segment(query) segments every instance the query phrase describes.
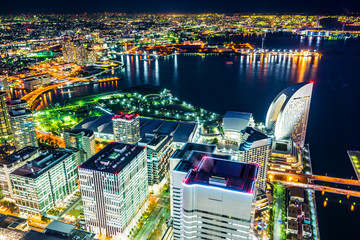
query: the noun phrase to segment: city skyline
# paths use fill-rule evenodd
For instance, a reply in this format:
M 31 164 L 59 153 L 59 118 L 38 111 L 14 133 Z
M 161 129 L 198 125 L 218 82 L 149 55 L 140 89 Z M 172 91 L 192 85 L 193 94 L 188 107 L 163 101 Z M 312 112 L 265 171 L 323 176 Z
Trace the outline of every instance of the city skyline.
M 346 0 L 341 2 L 320 0 L 314 1 L 307 0 L 295 3 L 283 0 L 277 0 L 270 2 L 262 0 L 255 2 L 241 2 L 230 0 L 220 2 L 216 1 L 191 1 L 187 0 L 179 2 L 171 2 L 163 0 L 156 0 L 151 2 L 140 0 L 136 6 L 129 2 L 117 2 L 113 0 L 108 0 L 100 4 L 96 1 L 81 1 L 73 2 L 66 0 L 62 1 L 61 4 L 55 4 L 40 0 L 33 1 L 31 3 L 21 0 L 15 9 L 10 3 L 5 3 L 5 7 L 0 12 L 0 14 L 39 13 L 73 13 L 77 14 L 86 13 L 112 12 L 135 13 L 205 13 L 209 12 L 228 13 L 292 13 L 319 14 L 344 14 L 355 13 L 360 10 L 360 5 L 357 1 Z
M 360 127 L 355 109 L 360 107 L 359 83 L 356 79 L 360 53 L 360 15 L 288 14 L 127 14 L 103 12 L 96 14 L 37 14 L 0 16 L 0 130 L 0 237 L 11 236 L 11 240 L 34 240 L 45 237 L 62 236 L 66 239 L 126 240 L 231 239 L 286 240 L 352 239 L 355 235 L 360 199 L 358 172 L 360 165 L 358 132 Z M 209 2 L 205 7 L 228 7 L 232 4 Z M 161 7 L 181 9 L 174 2 L 164 2 Z M 272 5 L 280 12 L 295 3 L 284 4 L 280 8 L 275 1 Z M 306 5 L 314 10 L 322 1 Z M 183 6 L 195 9 L 201 1 L 188 5 Z M 333 215 L 346 221 L 333 221 Z M 139 2 L 139 7 L 153 8 Z M 259 7 L 269 6 L 258 1 Z

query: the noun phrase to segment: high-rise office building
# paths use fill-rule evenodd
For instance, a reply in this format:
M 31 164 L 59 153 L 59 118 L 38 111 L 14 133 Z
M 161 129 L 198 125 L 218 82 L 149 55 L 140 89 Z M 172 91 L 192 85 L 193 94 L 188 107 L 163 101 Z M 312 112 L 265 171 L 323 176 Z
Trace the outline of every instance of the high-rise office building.
M 10 173 L 16 169 L 22 166 L 28 161 L 30 161 L 39 156 L 40 153 L 39 148 L 30 146 L 28 146 L 24 148 L 9 155 L 5 157 L 0 159 L 0 185 L 2 193 L 3 196 L 7 198 L 14 199 L 14 197 L 11 183 L 10 178 Z
M 52 150 L 42 153 L 37 157 L 31 161 L 11 172 L 10 177 L 13 189 L 15 201 L 22 215 L 39 215 L 44 214 L 51 208 L 56 206 L 64 200 L 67 196 L 75 191 L 77 187 L 76 179 L 77 177 L 77 172 L 78 152 L 74 152 L 70 150 L 65 149 L 61 150 Z
M 38 147 L 38 143 L 36 135 L 35 126 L 35 125 L 32 112 L 27 109 L 21 108 L 19 109 L 13 110 L 9 113 L 10 115 L 10 122 L 14 140 L 16 149 L 19 150 L 27 146 L 33 146 Z
M 26 101 L 21 99 L 11 99 L 7 101 L 7 105 L 9 112 L 13 110 L 22 109 L 20 108 L 28 109 L 29 107 Z
M 254 128 L 247 127 L 244 132 L 243 138 L 245 141 L 240 145 L 239 150 L 239 162 L 251 163 L 251 162 L 259 164 L 259 173 L 257 179 L 257 185 L 260 189 L 265 190 L 266 188 L 267 170 L 271 147 L 271 138 L 262 133 Z
M 182 187 L 183 181 L 186 176 L 190 170 L 196 168 L 204 157 L 212 157 L 229 160 L 232 158 L 227 155 L 214 154 L 216 147 L 215 145 L 211 145 L 192 143 L 186 143 L 182 149 L 176 150 L 171 158 L 171 163 L 176 166 L 170 168 L 171 173 L 170 184 L 170 191 L 171 213 L 172 218 L 173 222 L 173 233 L 174 239 L 181 239 L 182 233 L 182 197 L 183 199 Z
M 66 131 L 63 134 L 64 137 L 65 147 L 71 149 L 75 149 L 80 152 L 79 164 L 83 163 L 85 161 L 96 153 L 96 149 L 95 136 L 93 131 L 88 129 L 74 129 Z
M 277 95 L 271 104 L 267 113 L 265 125 L 267 130 L 272 134 L 274 134 L 276 140 L 290 138 L 302 148 L 304 145 L 305 139 L 311 99 L 313 86 L 313 82 L 304 82 L 302 83 L 296 84 L 289 87 L 284 90 Z
M 94 49 L 93 51 L 89 46 L 93 45 L 90 42 L 81 40 L 72 40 L 69 38 L 65 38 L 62 44 L 63 53 L 65 62 L 70 63 L 75 63 L 81 65 L 88 64 L 92 64 L 96 63 L 97 59 Z
M 7 92 L 0 92 L 0 139 L 1 141 L 9 137 L 8 136 L 12 134 L 11 129 L 9 117 L 9 114 L 6 102 L 7 102 L 8 95 Z
M 99 234 L 103 234 L 112 237 L 114 236 L 127 239 L 129 231 L 134 225 L 145 209 L 148 202 L 148 184 L 147 173 L 146 150 L 144 147 L 121 143 L 111 143 L 79 166 L 79 179 L 84 210 L 85 221 L 87 230 Z
M 252 225 L 254 220 L 255 210 L 256 191 L 255 183 L 258 171 L 258 165 L 254 163 L 243 163 L 208 157 L 204 157 L 201 161 L 196 169 L 190 170 L 183 182 L 182 220 L 182 239 L 230 239 L 235 240 L 248 239 L 252 239 L 253 230 Z
M 173 137 L 165 134 L 151 133 L 146 133 L 144 137 L 138 142 L 138 146 L 145 146 L 147 151 L 148 176 L 148 183 L 151 188 L 154 192 L 158 192 L 159 188 L 165 184 L 168 178 L 169 174 L 169 167 L 170 161 L 169 159 L 172 153 L 171 145 Z
M 126 114 L 120 113 L 122 114 L 116 115 L 112 118 L 113 124 L 114 137 L 116 142 L 122 142 L 126 143 L 133 144 L 137 143 L 140 139 L 140 131 L 139 116 L 136 114 Z

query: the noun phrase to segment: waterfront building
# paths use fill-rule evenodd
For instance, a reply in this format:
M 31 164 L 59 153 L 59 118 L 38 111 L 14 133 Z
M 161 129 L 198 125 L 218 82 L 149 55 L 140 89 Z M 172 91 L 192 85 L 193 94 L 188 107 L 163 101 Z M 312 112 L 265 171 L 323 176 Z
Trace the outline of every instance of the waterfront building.
M 141 215 L 147 206 L 148 200 L 148 175 L 146 157 L 146 148 L 130 144 L 118 143 L 111 143 L 79 166 L 79 178 L 81 193 L 84 209 L 85 222 L 87 230 L 99 234 L 126 239 L 130 229 L 134 226 Z
M 35 126 L 34 120 L 32 112 L 28 109 L 21 108 L 19 109 L 15 109 L 10 112 L 10 122 L 16 149 L 19 150 L 27 146 L 33 146 L 38 147 L 38 143 L 36 135 Z
M 273 134 L 276 140 L 280 140 L 290 138 L 301 147 L 304 147 L 305 138 L 308 119 L 313 86 L 313 82 L 305 82 L 293 85 L 285 89 L 277 95 L 271 104 L 268 110 L 265 125 L 268 132 Z
M 9 112 L 13 110 L 21 109 L 22 108 L 27 109 L 29 108 L 27 103 L 26 101 L 19 98 L 17 99 L 11 99 L 6 102 L 8 109 Z
M 37 88 L 44 85 L 50 84 L 55 78 L 48 74 L 38 74 L 40 75 L 36 75 L 28 77 L 21 79 L 23 82 L 25 90 L 32 91 Z
M 13 189 L 15 200 L 21 215 L 44 215 L 51 208 L 56 206 L 76 190 L 77 186 L 76 180 L 77 178 L 77 174 L 78 152 L 74 152 L 66 149 L 60 150 L 51 150 L 42 153 L 31 161 L 11 172 L 10 177 Z
M 126 143 L 133 144 L 137 143 L 140 139 L 140 129 L 139 116 L 136 114 L 125 114 L 121 113 L 121 114 L 113 116 L 112 120 L 113 122 L 113 128 L 115 140 L 117 142 L 122 142 Z
M 148 184 L 151 189 L 155 192 L 159 192 L 160 188 L 167 182 L 169 174 L 170 157 L 173 152 L 171 146 L 172 141 L 172 137 L 168 135 L 162 134 L 152 133 L 148 133 L 138 142 L 138 146 L 145 146 L 147 151 Z
M 92 44 L 91 43 L 81 40 L 72 40 L 68 38 L 65 38 L 62 44 L 63 55 L 64 57 L 65 62 L 70 63 L 75 63 L 79 65 L 91 64 L 95 64 L 97 60 L 96 56 L 95 51 L 88 47 Z
M 65 131 L 63 134 L 64 137 L 65 147 L 70 149 L 74 149 L 80 153 L 80 160 L 79 164 L 83 163 L 85 161 L 96 153 L 96 149 L 95 136 L 93 131 L 88 129 L 73 129 L 71 130 Z
M 195 123 L 189 123 L 173 121 L 159 120 L 157 119 L 139 118 L 140 130 L 140 138 L 144 137 L 146 133 L 152 133 L 165 134 L 173 137 L 173 147 L 182 147 L 186 142 L 190 142 L 197 141 L 199 137 L 199 125 Z M 109 140 L 115 140 L 114 133 L 113 115 L 109 114 L 105 114 L 99 117 L 91 117 L 86 119 L 74 127 L 76 129 L 90 129 L 95 133 L 95 137 L 100 139 Z
M 291 139 L 286 140 L 273 140 L 272 143 L 270 156 L 268 166 L 269 170 L 285 172 L 293 172 L 300 173 L 303 169 L 303 152 L 298 145 L 294 143 Z
M 216 147 L 215 145 L 211 145 L 192 143 L 186 143 L 182 149 L 176 150 L 171 158 L 171 163 L 170 167 L 171 171 L 170 186 L 170 193 L 171 213 L 173 224 L 174 239 L 181 239 L 182 233 L 182 201 L 183 196 L 182 187 L 183 181 L 186 176 L 190 170 L 196 168 L 204 157 L 214 157 L 214 158 L 230 160 L 232 158 L 228 155 L 224 155 L 214 154 Z M 176 165 L 173 168 L 172 165 Z
M 242 162 L 251 163 L 251 162 L 259 164 L 259 173 L 257 179 L 257 187 L 265 191 L 266 189 L 266 184 L 268 163 L 271 147 L 271 138 L 267 136 L 259 131 L 251 127 L 247 127 L 243 132 L 244 136 L 243 135 L 244 142 L 240 145 L 239 150 L 239 161 Z
M 11 128 L 10 124 L 9 115 L 8 109 L 6 104 L 8 96 L 8 93 L 6 92 L 0 92 L 0 138 L 1 142 L 5 139 L 7 139 L 12 132 L 11 133 Z
M 255 127 L 254 120 L 251 113 L 239 112 L 231 111 L 227 111 L 223 119 L 223 126 L 225 137 L 226 139 L 236 141 L 241 141 L 241 131 L 248 127 Z
M 248 239 L 252 239 L 253 231 L 252 223 L 254 222 L 256 193 L 255 183 L 258 171 L 258 164 L 254 163 L 243 163 L 208 157 L 204 157 L 201 161 L 196 169 L 190 170 L 183 182 L 182 193 L 183 191 L 182 212 L 182 239 L 186 240 L 189 239 L 231 239 L 235 240 Z
M 2 195 L 6 198 L 14 199 L 13 190 L 10 179 L 10 173 L 14 171 L 16 169 L 24 165 L 27 161 L 31 161 L 35 158 L 39 156 L 40 152 L 38 147 L 28 146 L 24 148 L 9 155 L 5 157 L 0 159 L 0 184 Z

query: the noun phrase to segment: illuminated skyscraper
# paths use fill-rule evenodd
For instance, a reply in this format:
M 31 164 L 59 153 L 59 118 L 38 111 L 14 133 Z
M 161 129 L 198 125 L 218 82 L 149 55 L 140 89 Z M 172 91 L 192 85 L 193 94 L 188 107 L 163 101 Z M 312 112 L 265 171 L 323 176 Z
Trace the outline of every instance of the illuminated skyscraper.
M 266 117 L 266 128 L 270 133 L 274 135 L 276 140 L 290 138 L 302 148 L 304 145 L 305 139 L 311 99 L 313 86 L 313 82 L 303 82 L 289 87 L 278 94 L 271 104 Z
M 256 192 L 255 183 L 258 171 L 258 165 L 253 163 L 243 163 L 213 158 L 209 157 L 204 157 L 196 169 L 190 170 L 183 182 L 182 190 L 183 194 L 182 209 L 182 239 L 186 240 L 191 239 L 230 239 L 235 240 L 248 239 L 252 239 L 253 229 L 252 224 L 254 220 Z
M 246 141 L 240 145 L 239 150 L 239 161 L 242 162 L 251 163 L 251 162 L 259 164 L 259 172 L 257 180 L 258 187 L 265 191 L 266 187 L 266 183 L 268 163 L 269 158 L 270 154 L 271 144 L 271 138 L 253 128 L 249 127 L 245 129 L 243 139 Z
M 65 200 L 67 196 L 75 191 L 78 185 L 76 184 L 77 172 L 78 152 L 74 152 L 66 149 L 61 150 L 52 150 L 42 153 L 31 161 L 11 172 L 10 178 L 16 203 L 19 208 L 20 214 L 24 215 L 33 214 L 37 215 L 44 214 L 51 208 L 56 206 Z
M 148 182 L 147 173 L 146 150 L 144 147 L 121 143 L 110 143 L 110 144 L 83 163 L 78 170 L 81 193 L 84 209 L 85 222 L 88 230 L 97 234 L 103 234 L 112 237 L 117 237 L 122 239 L 126 239 L 130 229 L 134 226 L 145 209 L 148 202 Z
M 6 105 L 8 95 L 7 92 L 0 92 L 0 140 L 1 140 L 0 142 L 2 142 L 2 140 L 7 138 L 10 134 L 11 136 L 11 129 L 7 104 Z
M 79 164 L 82 163 L 92 156 L 96 153 L 95 136 L 93 131 L 88 129 L 73 129 L 64 132 L 64 137 L 65 147 L 71 149 L 75 149 L 80 152 L 80 160 Z
M 33 115 L 31 111 L 27 109 L 22 108 L 20 109 L 12 110 L 10 113 L 10 121 L 11 127 L 13 134 L 14 141 L 16 149 L 19 150 L 27 146 L 33 146 L 38 147 L 38 143 L 36 135 L 34 119 L 33 120 Z
M 170 192 L 171 210 L 171 214 L 173 222 L 173 235 L 174 239 L 182 239 L 182 224 L 183 226 L 182 209 L 183 196 L 182 187 L 184 178 L 185 178 L 190 170 L 198 167 L 199 164 L 204 157 L 213 157 L 213 158 L 230 160 L 232 158 L 227 155 L 221 155 L 212 153 L 216 150 L 216 145 L 211 145 L 192 143 L 187 142 L 182 149 L 176 150 L 170 160 L 170 169 L 171 173 L 170 184 Z
M 125 114 L 121 113 L 120 115 L 116 115 L 112 118 L 113 124 L 114 137 L 116 142 L 121 142 L 133 144 L 137 143 L 140 139 L 140 129 L 139 116 L 135 114 Z

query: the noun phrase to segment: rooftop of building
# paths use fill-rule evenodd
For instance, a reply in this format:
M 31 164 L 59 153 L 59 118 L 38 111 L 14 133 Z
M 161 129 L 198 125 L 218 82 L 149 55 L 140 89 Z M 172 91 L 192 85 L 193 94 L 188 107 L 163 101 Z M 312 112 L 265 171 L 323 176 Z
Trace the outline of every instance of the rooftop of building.
M 96 235 L 95 234 L 88 232 L 76 229 L 74 225 L 69 224 L 55 220 L 48 225 L 43 232 L 40 232 L 33 230 L 28 231 L 22 239 L 23 240 L 88 240 L 92 239 Z
M 295 220 L 288 220 L 288 228 L 292 230 L 296 230 L 297 232 L 298 228 L 298 222 Z
M 6 228 L 15 229 L 18 225 L 25 224 L 27 223 L 27 219 L 22 218 L 10 215 L 8 215 L 0 214 L 0 228 Z
M 113 116 L 113 119 L 119 119 L 124 120 L 131 121 L 135 119 L 140 115 L 138 114 L 131 113 L 129 114 L 130 113 L 125 113 L 121 112 L 120 114 L 117 114 Z
M 250 113 L 241 112 L 227 111 L 223 119 L 223 123 L 224 131 L 240 132 L 241 130 L 246 128 L 249 124 L 252 117 L 252 114 Z
M 24 116 L 22 115 L 27 115 L 32 113 L 31 110 L 24 108 L 20 108 L 18 109 L 14 109 L 10 111 L 9 110 L 9 114 L 11 117 Z
M 172 137 L 168 135 L 164 134 L 152 133 L 146 133 L 145 135 L 138 143 L 139 146 L 146 146 L 148 150 L 149 153 L 149 151 L 154 152 L 161 151 L 166 144 L 172 141 Z
M 224 118 L 237 118 L 249 120 L 252 116 L 252 113 L 241 112 L 231 111 L 227 111 L 225 114 Z
M 210 186 L 221 188 L 228 189 L 245 193 L 253 193 L 255 188 L 255 184 L 258 172 L 259 165 L 255 163 L 245 163 L 226 160 L 208 157 L 204 157 L 199 164 L 197 168 L 190 170 L 188 174 L 184 180 L 184 184 L 189 184 L 187 185 L 196 184 Z
M 8 166 L 12 164 L 17 163 L 24 161 L 25 161 L 35 154 L 38 153 L 39 149 L 39 148 L 31 146 L 28 146 L 15 152 L 1 159 L 0 160 L 0 164 L 2 165 L 6 165 Z
M 179 149 L 175 151 L 171 158 L 181 159 L 185 159 L 189 156 L 192 151 L 197 151 L 201 152 L 214 153 L 216 149 L 216 145 L 211 145 L 203 144 L 188 142 L 182 147 L 184 148 L 180 149 Z
M 7 101 L 7 105 L 11 105 L 9 106 L 15 105 L 28 103 L 24 100 L 22 99 L 11 99 Z
M 130 144 L 120 143 L 113 142 L 109 144 L 82 164 L 81 163 L 80 168 L 93 170 L 111 173 L 117 174 L 125 167 L 144 150 L 145 147 L 142 147 Z
M 154 119 L 140 118 L 140 137 L 143 138 L 146 133 L 155 133 L 166 134 L 172 136 L 174 142 L 180 142 L 184 143 L 190 140 L 190 138 L 196 129 L 196 123 L 188 123 L 172 121 L 160 120 Z M 82 122 L 75 126 L 75 129 L 90 129 L 96 133 L 103 134 L 114 134 L 112 121 L 113 115 L 107 114 L 98 117 L 91 117 L 86 119 Z
M 31 161 L 26 163 L 26 164 L 12 172 L 11 174 L 14 175 L 32 178 L 36 178 L 38 177 L 50 169 L 57 164 L 65 159 L 72 154 L 72 151 L 64 149 L 60 150 L 54 150 L 52 149 L 45 152 L 43 152 L 37 157 Z
M 252 127 L 248 127 L 242 131 L 245 134 L 247 134 L 247 139 L 241 145 L 240 143 L 239 150 L 241 151 L 245 151 L 250 149 L 253 143 L 259 141 L 263 140 L 267 140 L 267 142 L 270 146 L 271 142 L 271 138 L 266 135 L 258 130 Z
M 71 134 L 72 135 L 74 135 L 81 134 L 86 137 L 90 137 L 94 135 L 94 132 L 92 130 L 88 129 L 82 129 L 78 128 L 80 129 L 71 129 L 64 132 Z
M 203 158 L 208 157 L 220 159 L 229 160 L 231 159 L 231 156 L 227 155 L 223 155 L 206 152 L 194 151 L 193 149 L 189 154 L 187 158 L 182 160 L 178 163 L 174 169 L 174 171 L 183 172 L 187 172 L 192 169 L 197 168 L 199 164 Z
M 293 187 L 289 188 L 289 195 L 292 197 L 300 198 L 304 199 L 305 195 L 305 193 L 304 189 L 297 187 Z
M 298 209 L 295 205 L 291 204 L 293 205 L 289 205 L 288 208 L 288 216 L 290 217 L 297 218 L 299 211 L 298 213 Z

